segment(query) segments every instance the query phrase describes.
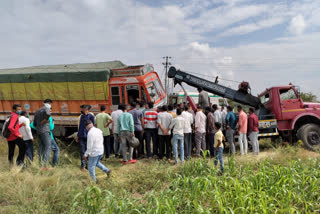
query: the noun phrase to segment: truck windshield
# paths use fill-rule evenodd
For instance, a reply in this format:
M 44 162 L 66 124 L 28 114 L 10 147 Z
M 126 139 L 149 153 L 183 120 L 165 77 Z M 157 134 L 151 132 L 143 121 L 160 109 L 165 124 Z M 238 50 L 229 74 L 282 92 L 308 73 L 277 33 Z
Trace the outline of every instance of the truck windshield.
M 269 93 L 266 94 L 260 97 L 261 103 L 264 104 L 268 102 L 270 98 L 269 97 Z
M 155 81 L 155 85 L 157 89 L 157 90 L 160 94 L 161 95 L 159 96 L 164 95 L 164 90 L 160 82 L 159 83 L 159 79 L 156 79 Z
M 150 96 L 152 102 L 154 102 L 158 100 L 160 98 L 159 93 L 157 90 L 155 85 L 154 82 L 151 82 L 147 84 L 147 90 Z

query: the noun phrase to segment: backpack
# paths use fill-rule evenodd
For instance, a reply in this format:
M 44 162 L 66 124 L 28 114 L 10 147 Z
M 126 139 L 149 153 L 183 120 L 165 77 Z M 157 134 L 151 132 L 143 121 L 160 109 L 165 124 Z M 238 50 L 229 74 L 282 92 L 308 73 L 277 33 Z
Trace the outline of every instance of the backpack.
M 9 127 L 9 125 L 11 121 L 11 115 L 5 120 L 2 130 L 2 136 L 6 138 L 9 138 L 11 134 L 11 133 L 8 127 Z M 15 128 L 19 120 L 18 118 L 14 125 L 14 129 Z

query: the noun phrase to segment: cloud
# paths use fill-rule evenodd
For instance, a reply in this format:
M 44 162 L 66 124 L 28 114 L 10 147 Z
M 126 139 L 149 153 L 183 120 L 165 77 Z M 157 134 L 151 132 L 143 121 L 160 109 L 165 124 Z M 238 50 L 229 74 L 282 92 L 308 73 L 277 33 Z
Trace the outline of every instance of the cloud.
M 284 23 L 285 19 L 281 17 L 271 17 L 273 18 L 263 20 L 256 23 L 246 24 L 231 28 L 220 34 L 216 37 L 218 38 L 230 36 L 239 35 L 244 35 L 253 32 L 263 29 L 269 28 L 280 24 Z
M 301 85 L 305 90 L 315 92 L 320 98 L 320 89 L 315 80 L 320 78 L 316 56 L 320 55 L 320 49 L 317 45 L 320 41 L 319 28 L 319 12 L 320 4 L 313 1 L 306 0 L 293 3 L 283 3 L 257 2 L 242 0 L 222 0 L 218 1 L 206 0 L 188 0 L 178 4 L 174 1 L 158 6 L 151 6 L 135 0 L 71 0 L 67 1 L 59 0 L 54 1 L 36 0 L 12 0 L 3 2 L 0 8 L 0 47 L 0 68 L 34 65 L 103 61 L 119 59 L 128 65 L 152 63 L 162 76 L 163 69 L 162 56 L 171 56 L 173 65 L 185 70 L 190 71 L 212 80 L 217 74 L 223 79 L 238 81 L 246 80 L 250 82 L 255 93 L 276 84 L 286 84 L 290 81 Z M 301 29 L 289 31 L 294 33 L 288 35 L 288 28 L 278 29 L 276 38 L 269 36 L 274 32 L 272 27 L 284 23 L 291 23 L 291 19 L 300 15 L 304 18 L 304 25 L 303 32 L 300 18 L 292 22 L 292 29 Z M 263 39 L 253 38 L 249 41 L 242 41 L 237 35 L 246 35 L 262 29 L 268 29 Z M 237 88 L 237 82 L 220 81 L 223 84 Z M 237 45 L 230 47 L 227 41 L 238 40 Z M 212 39 L 220 35 L 222 39 L 228 36 L 228 40 L 221 39 L 213 42 Z
M 304 17 L 300 14 L 292 18 L 290 23 L 289 28 L 288 28 L 291 33 L 297 35 L 303 34 L 306 27 L 306 25 Z
M 215 31 L 219 29 L 227 27 L 231 25 L 255 16 L 260 15 L 265 12 L 269 11 L 270 7 L 269 5 L 248 5 L 235 7 L 231 5 L 226 5 L 228 6 L 223 6 L 211 9 L 203 13 L 198 17 L 190 20 L 189 22 L 194 28 L 198 33 Z

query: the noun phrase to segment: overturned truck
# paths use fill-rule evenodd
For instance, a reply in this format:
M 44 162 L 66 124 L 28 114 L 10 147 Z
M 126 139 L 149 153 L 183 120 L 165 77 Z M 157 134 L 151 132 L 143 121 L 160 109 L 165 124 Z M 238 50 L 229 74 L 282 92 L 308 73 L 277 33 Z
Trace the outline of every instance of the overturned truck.
M 0 127 L 12 110 L 13 104 L 20 104 L 24 110 L 29 112 L 32 120 L 33 113 L 42 106 L 44 100 L 48 98 L 53 99 L 52 108 L 52 115 L 56 125 L 53 133 L 57 136 L 66 136 L 76 131 L 80 112 L 80 105 L 84 104 L 88 104 L 92 106 L 91 112 L 95 113 L 99 112 L 100 106 L 105 105 L 109 113 L 116 109 L 120 103 L 124 103 L 128 104 L 135 100 L 152 101 L 157 105 L 162 105 L 165 101 L 165 92 L 158 75 L 150 64 L 145 65 L 127 66 L 119 61 L 112 61 L 108 62 L 88 63 L 41 66 L 37 66 L 21 68 L 7 69 L 0 69 Z

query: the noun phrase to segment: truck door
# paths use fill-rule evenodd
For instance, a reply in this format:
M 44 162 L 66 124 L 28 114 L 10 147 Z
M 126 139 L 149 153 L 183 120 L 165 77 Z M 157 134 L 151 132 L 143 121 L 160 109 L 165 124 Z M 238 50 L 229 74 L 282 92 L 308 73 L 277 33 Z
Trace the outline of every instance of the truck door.
M 299 98 L 296 92 L 293 88 L 289 88 L 285 89 L 280 89 L 279 92 L 280 96 L 280 100 L 282 115 L 282 119 L 285 120 L 289 120 L 293 118 L 294 118 L 294 116 L 304 109 L 301 109 L 301 103 Z
M 128 104 L 132 104 L 131 103 L 140 99 L 139 89 L 139 85 L 126 85 L 126 89 L 127 95 Z

